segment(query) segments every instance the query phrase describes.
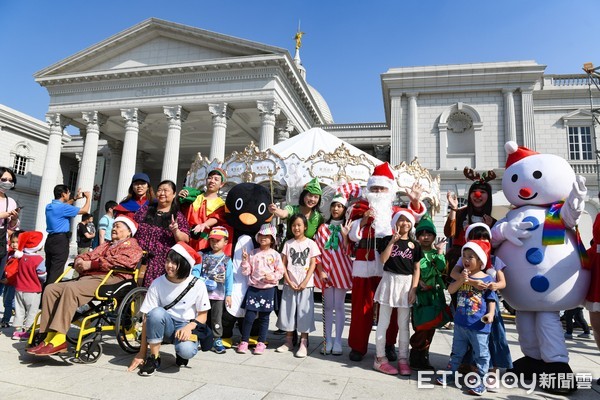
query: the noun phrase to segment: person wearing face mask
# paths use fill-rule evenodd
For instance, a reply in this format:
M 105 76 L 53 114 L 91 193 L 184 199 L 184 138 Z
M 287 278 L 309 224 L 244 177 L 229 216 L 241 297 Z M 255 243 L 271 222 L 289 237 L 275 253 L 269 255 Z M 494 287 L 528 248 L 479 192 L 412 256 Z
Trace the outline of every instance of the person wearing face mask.
M 7 191 L 14 190 L 17 180 L 15 173 L 10 168 L 4 167 L 0 167 L 0 277 L 4 274 L 4 270 L 7 258 L 7 244 L 10 233 L 18 228 L 19 224 L 19 214 L 20 210 L 16 201 L 7 195 Z M 0 327 L 8 327 L 10 319 L 12 315 L 12 307 L 15 291 L 13 286 L 6 286 L 0 283 L 0 294 L 4 293 L 4 298 L 5 310 L 4 315 L 0 323 Z

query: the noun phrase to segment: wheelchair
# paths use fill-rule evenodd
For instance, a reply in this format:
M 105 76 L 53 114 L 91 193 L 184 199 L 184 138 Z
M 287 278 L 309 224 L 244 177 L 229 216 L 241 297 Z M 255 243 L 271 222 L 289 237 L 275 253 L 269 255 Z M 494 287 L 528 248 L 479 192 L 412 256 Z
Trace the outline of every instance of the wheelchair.
M 130 354 L 137 353 L 140 349 L 143 319 L 143 314 L 139 311 L 147 293 L 147 288 L 139 286 L 143 277 L 147 261 L 147 255 L 145 251 L 143 256 L 134 271 L 115 266 L 107 273 L 97 288 L 93 299 L 86 304 L 78 308 L 71 322 L 71 328 L 67 333 L 67 341 L 74 346 L 74 360 L 84 363 L 95 363 L 102 354 L 103 350 L 102 338 L 104 333 L 115 332 L 117 341 L 121 349 Z M 27 344 L 27 347 L 37 346 L 45 337 L 39 331 L 39 320 L 41 316 L 40 311 L 35 318 Z M 109 278 L 116 274 L 133 275 L 133 278 L 109 285 L 105 284 Z M 71 263 L 55 282 L 69 282 L 63 279 L 74 268 Z

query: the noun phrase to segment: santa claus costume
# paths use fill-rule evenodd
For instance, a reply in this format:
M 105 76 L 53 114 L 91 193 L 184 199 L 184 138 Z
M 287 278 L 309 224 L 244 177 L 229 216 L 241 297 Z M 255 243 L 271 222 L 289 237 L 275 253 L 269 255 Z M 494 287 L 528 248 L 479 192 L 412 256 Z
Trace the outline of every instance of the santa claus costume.
M 374 308 L 374 295 L 383 274 L 383 266 L 376 251 L 377 241 L 392 234 L 391 220 L 394 212 L 400 209 L 392 206 L 396 195 L 397 187 L 394 174 L 389 164 L 385 163 L 376 167 L 367 184 L 366 200 L 360 201 L 354 205 L 351 214 L 352 223 L 349 234 L 349 239 L 355 243 L 355 259 L 353 263 L 352 302 L 351 321 L 348 342 L 351 349 L 350 357 L 351 361 L 361 361 L 367 351 L 369 336 L 373 326 Z M 398 333 L 398 327 L 396 323 L 397 317 L 393 313 L 386 337 L 386 354 L 391 361 L 395 360 L 394 344 Z M 409 207 L 417 220 L 426 212 L 425 205 L 417 199 L 411 200 Z

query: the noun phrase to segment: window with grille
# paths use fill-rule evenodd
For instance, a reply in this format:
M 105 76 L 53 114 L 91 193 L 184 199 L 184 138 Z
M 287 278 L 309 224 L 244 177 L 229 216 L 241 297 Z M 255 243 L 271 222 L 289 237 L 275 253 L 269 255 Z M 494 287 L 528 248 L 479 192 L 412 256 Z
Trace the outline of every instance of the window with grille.
M 27 162 L 27 158 L 23 156 L 19 155 L 15 155 L 14 158 L 13 169 L 16 174 L 21 175 L 25 175 L 26 171 Z
M 568 127 L 568 134 L 569 156 L 570 160 L 593 160 L 593 155 L 591 131 L 590 126 Z

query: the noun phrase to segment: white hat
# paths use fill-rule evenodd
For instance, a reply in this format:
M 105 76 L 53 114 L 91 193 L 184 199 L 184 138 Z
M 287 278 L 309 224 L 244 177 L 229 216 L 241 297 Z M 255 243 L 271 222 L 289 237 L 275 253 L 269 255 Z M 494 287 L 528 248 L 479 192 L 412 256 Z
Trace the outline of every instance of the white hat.
M 330 202 L 330 205 L 334 203 L 338 203 L 345 207 L 347 205 L 348 199 L 341 193 L 336 193 L 333 197 Z
M 470 224 L 465 231 L 465 237 L 468 241 L 469 234 L 471 231 L 473 229 L 477 227 L 482 227 L 486 229 L 490 237 L 491 240 L 492 236 L 491 230 L 487 224 L 481 222 L 477 222 L 477 223 Z
M 261 225 L 260 230 L 256 233 L 255 238 L 258 243 L 258 235 L 268 235 L 272 236 L 273 240 L 273 243 L 276 243 L 277 231 L 277 230 L 276 226 L 269 223 L 264 223 L 266 224 Z
M 171 249 L 179 254 L 187 260 L 190 265 L 190 268 L 202 262 L 202 257 L 196 251 L 183 241 L 179 241 L 178 243 L 171 247 Z
M 131 232 L 131 236 L 133 237 L 136 233 L 138 228 L 138 223 L 130 218 L 124 215 L 119 215 L 119 216 L 115 218 L 114 222 L 121 222 L 127 225 Z

